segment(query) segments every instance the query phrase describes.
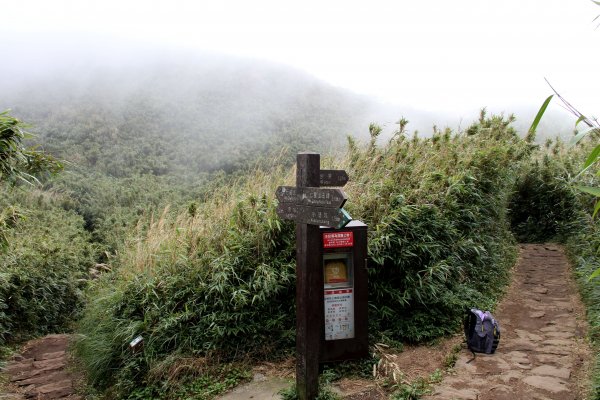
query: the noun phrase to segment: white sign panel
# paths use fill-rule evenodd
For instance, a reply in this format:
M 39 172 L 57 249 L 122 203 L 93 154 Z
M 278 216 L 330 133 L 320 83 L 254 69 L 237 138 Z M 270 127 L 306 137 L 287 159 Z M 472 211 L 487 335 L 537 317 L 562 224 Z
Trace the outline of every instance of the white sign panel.
M 337 289 L 329 289 L 325 290 L 324 298 L 325 318 L 325 340 L 329 340 L 350 339 L 355 337 L 354 322 L 354 307 L 353 288 L 341 288 Z

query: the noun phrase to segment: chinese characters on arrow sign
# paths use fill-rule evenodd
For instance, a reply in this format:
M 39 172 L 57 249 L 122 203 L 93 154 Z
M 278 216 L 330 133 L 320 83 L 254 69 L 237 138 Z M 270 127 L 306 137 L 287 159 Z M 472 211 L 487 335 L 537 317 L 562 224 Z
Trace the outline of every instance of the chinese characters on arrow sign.
M 349 178 L 347 174 L 344 170 L 320 170 L 320 187 L 343 187 L 348 182 Z
M 295 220 L 298 223 L 338 228 L 344 227 L 351 219 L 350 215 L 342 208 L 348 198 L 342 189 L 336 188 L 304 187 L 279 186 L 276 192 L 276 196 L 279 202 L 277 209 L 277 214 L 283 219 Z M 348 180 L 348 176 L 345 171 L 333 170 L 320 170 L 320 184 L 326 186 L 336 185 L 337 186 L 343 186 Z
M 276 196 L 280 203 L 291 203 L 321 207 L 331 207 L 342 208 L 348 198 L 342 189 L 320 188 L 309 187 L 301 188 L 286 186 L 281 186 L 277 188 Z

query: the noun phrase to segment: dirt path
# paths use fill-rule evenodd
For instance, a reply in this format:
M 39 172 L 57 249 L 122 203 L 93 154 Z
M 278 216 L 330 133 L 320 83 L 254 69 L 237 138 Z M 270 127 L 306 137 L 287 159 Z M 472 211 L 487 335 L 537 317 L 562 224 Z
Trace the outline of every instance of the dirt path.
M 495 315 L 501 324 L 502 336 L 497 352 L 493 355 L 477 355 L 476 359 L 467 364 L 473 355 L 465 349 L 461 352 L 453 373 L 447 377 L 433 389 L 433 394 L 426 399 L 467 399 L 480 400 L 555 399 L 565 400 L 584 399 L 586 378 L 591 351 L 585 339 L 586 326 L 584 318 L 584 311 L 569 269 L 569 264 L 561 247 L 554 245 L 522 245 L 512 284 L 505 298 L 501 303 Z
M 19 354 L 14 356 L 3 371 L 8 377 L 9 384 L 6 389 L 13 393 L 0 394 L 0 399 L 12 400 L 31 399 L 82 399 L 74 392 L 72 375 L 67 369 L 67 356 L 66 352 L 70 339 L 70 335 L 50 335 L 45 337 L 28 342 Z

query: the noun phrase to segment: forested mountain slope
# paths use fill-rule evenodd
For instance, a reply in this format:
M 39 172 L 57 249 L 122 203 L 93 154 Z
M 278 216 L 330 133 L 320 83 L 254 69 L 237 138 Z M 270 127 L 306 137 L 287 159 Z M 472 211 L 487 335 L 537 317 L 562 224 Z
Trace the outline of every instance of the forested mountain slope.
M 116 249 L 126 232 L 142 213 L 164 208 L 168 204 L 186 207 L 190 202 L 199 201 L 207 194 L 205 185 L 208 181 L 225 183 L 227 176 L 275 157 L 282 163 L 292 163 L 297 151 L 313 150 L 324 153 L 345 148 L 346 135 L 367 136 L 371 114 L 378 106 L 371 100 L 331 86 L 292 68 L 260 61 L 213 54 L 194 55 L 184 52 L 143 51 L 132 48 L 128 55 L 86 54 L 79 57 L 74 53 L 63 54 L 63 60 L 48 57 L 42 64 L 13 60 L 0 68 L 0 109 L 11 109 L 11 114 L 28 123 L 41 149 L 67 162 L 65 172 L 56 180 L 45 182 L 45 188 L 64 194 L 62 207 L 81 215 L 94 240 L 110 253 Z M 21 70 L 14 66 L 22 62 Z
M 253 161 L 260 155 L 286 147 L 292 155 L 297 150 L 318 147 L 323 150 L 342 143 L 346 135 L 365 133 L 373 103 L 366 99 L 330 86 L 298 71 L 285 67 L 252 60 L 210 56 L 194 57 L 176 55 L 168 59 L 146 58 L 136 61 L 129 61 L 120 66 L 101 64 L 68 68 L 66 66 L 55 69 L 51 75 L 37 76 L 18 85 L 5 83 L 0 100 L 0 108 L 11 108 L 14 115 L 33 124 L 46 150 L 81 167 L 94 170 L 113 177 L 125 177 L 133 174 L 174 175 L 180 176 L 216 170 L 232 171 Z

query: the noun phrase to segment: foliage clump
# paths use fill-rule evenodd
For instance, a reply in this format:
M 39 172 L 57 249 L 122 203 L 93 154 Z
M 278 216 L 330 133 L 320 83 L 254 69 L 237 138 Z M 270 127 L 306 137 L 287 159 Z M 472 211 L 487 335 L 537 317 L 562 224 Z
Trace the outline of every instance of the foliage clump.
M 517 180 L 514 191 L 509 205 L 511 228 L 519 242 L 542 242 L 552 240 L 564 241 L 576 228 L 577 217 L 581 212 L 582 206 L 573 188 L 569 183 L 568 171 L 563 163 L 547 155 L 540 160 L 536 160 L 523 168 Z
M 80 217 L 61 208 L 51 193 L 39 191 L 33 184 L 40 184 L 39 178 L 55 173 L 62 169 L 62 164 L 52 156 L 26 145 L 26 141 L 32 137 L 26 130 L 26 124 L 3 111 L 0 115 L 0 346 L 13 341 L 53 331 L 64 329 L 81 307 L 83 298 L 83 278 L 93 259 L 93 249 L 89 242 Z M 31 190 L 27 192 L 20 188 L 25 184 Z
M 60 202 L 59 197 L 37 190 L 27 192 L 17 189 L 3 187 L 4 191 L 0 196 L 0 210 L 3 210 L 5 224 L 6 248 L 0 254 L 0 345 L 9 342 L 16 341 L 38 335 L 67 329 L 73 318 L 77 317 L 83 303 L 88 268 L 93 265 L 95 250 L 88 240 L 89 236 L 83 228 L 83 219 L 74 213 L 65 211 L 56 204 Z
M 51 156 L 33 148 L 26 147 L 25 141 L 32 136 L 25 131 L 26 126 L 23 122 L 9 114 L 8 111 L 0 112 L 0 182 L 6 182 L 15 183 L 21 181 L 29 183 L 37 180 L 35 175 L 42 173 L 53 173 L 58 171 L 62 168 L 62 164 Z
M 530 162 L 524 165 L 519 175 L 510 204 L 510 216 L 512 229 L 519 240 L 531 242 L 554 241 L 565 244 L 570 258 L 573 263 L 573 272 L 578 282 L 586 310 L 589 329 L 588 334 L 596 355 L 592 375 L 591 398 L 600 398 L 600 322 L 600 286 L 597 279 L 591 279 L 593 273 L 600 268 L 600 259 L 597 254 L 600 247 L 600 226 L 598 220 L 591 217 L 596 199 L 585 191 L 577 190 L 583 187 L 598 187 L 598 175 L 590 173 L 598 167 L 588 163 L 590 150 L 597 146 L 597 138 L 595 134 L 589 135 L 589 140 L 580 140 L 583 135 L 579 134 L 571 142 L 571 146 L 565 146 L 561 140 L 547 141 L 545 146 L 533 152 Z M 582 169 L 590 167 L 587 172 Z
M 567 247 L 569 255 L 573 262 L 575 275 L 578 281 L 583 300 L 586 306 L 586 315 L 589 329 L 588 335 L 594 350 L 595 358 L 593 361 L 592 398 L 600 398 L 600 285 L 597 279 L 591 280 L 589 278 L 592 273 L 600 267 L 600 259 L 598 256 L 598 249 L 600 249 L 600 223 L 597 221 L 592 221 L 582 215 L 578 220 L 580 221 L 580 230 L 567 240 Z
M 372 331 L 405 341 L 424 341 L 455 331 L 465 307 L 479 306 L 491 308 L 507 278 L 507 274 L 516 257 L 507 216 L 507 205 L 520 162 L 529 155 L 529 148 L 510 126 L 511 118 L 493 116 L 488 119 L 483 111 L 481 118 L 467 129 L 467 133 L 454 135 L 448 131 L 436 131 L 432 138 L 408 140 L 401 129 L 385 147 L 377 147 L 375 137 L 366 150 L 353 149 L 350 153 L 351 188 L 350 205 L 353 214 L 362 216 L 370 227 L 370 245 L 369 289 Z
M 204 356 L 217 353 L 224 359 L 232 359 L 258 352 L 264 355 L 273 350 L 289 347 L 294 339 L 294 277 L 293 224 L 280 221 L 276 215 L 273 195 L 277 181 L 284 178 L 281 169 L 272 175 L 259 172 L 215 189 L 210 197 L 191 214 L 187 208 L 178 214 L 167 210 L 157 217 L 150 215 L 142 219 L 136 231 L 116 261 L 120 264 L 114 275 L 106 276 L 92 292 L 86 314 L 80 324 L 80 330 L 87 335 L 79 345 L 79 353 L 88 364 L 91 381 L 100 386 L 107 386 L 117 381 L 139 381 L 171 352 L 183 356 Z M 134 358 L 127 349 L 128 342 L 139 333 L 144 337 L 144 356 Z M 115 367 L 121 368 L 120 377 L 114 375 Z
M 600 268 L 600 222 L 597 215 L 593 217 L 597 198 L 586 191 L 578 190 L 582 187 L 599 187 L 597 164 L 591 163 L 586 171 L 582 171 L 589 160 L 589 155 L 593 148 L 597 147 L 598 139 L 597 134 L 590 134 L 586 140 L 581 140 L 577 145 L 566 148 L 560 142 L 543 154 L 543 169 L 550 170 L 554 177 L 553 185 L 545 187 L 547 192 L 540 194 L 553 198 L 553 188 L 566 195 L 557 200 L 556 209 L 569 211 L 557 214 L 555 223 L 559 232 L 566 232 L 562 235 L 558 235 L 553 239 L 565 244 L 569 257 L 573 264 L 573 272 L 578 283 L 581 295 L 586 308 L 586 317 L 588 324 L 588 334 L 595 356 L 592 362 L 590 398 L 600 399 L 600 281 L 594 276 Z

